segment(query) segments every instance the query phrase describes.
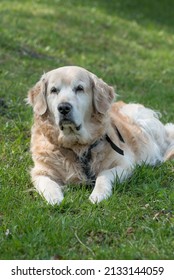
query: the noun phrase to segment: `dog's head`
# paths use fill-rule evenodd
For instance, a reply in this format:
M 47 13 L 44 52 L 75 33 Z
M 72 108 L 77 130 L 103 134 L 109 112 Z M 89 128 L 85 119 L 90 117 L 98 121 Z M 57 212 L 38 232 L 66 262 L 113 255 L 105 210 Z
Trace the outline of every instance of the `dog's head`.
M 42 116 L 47 113 L 51 116 L 54 122 L 59 128 L 62 135 L 70 137 L 71 136 L 78 136 L 83 134 L 84 138 L 89 126 L 92 121 L 92 117 L 96 114 L 104 117 L 110 106 L 114 97 L 114 90 L 103 81 L 93 74 L 82 68 L 74 66 L 68 66 L 66 67 L 62 67 L 51 71 L 43 75 L 40 80 L 29 92 L 28 97 L 28 101 L 33 107 L 35 114 Z

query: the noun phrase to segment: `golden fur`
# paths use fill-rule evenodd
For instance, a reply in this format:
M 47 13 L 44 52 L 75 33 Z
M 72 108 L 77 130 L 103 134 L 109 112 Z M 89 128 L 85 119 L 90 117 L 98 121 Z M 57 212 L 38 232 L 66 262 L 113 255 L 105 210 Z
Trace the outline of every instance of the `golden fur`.
M 145 162 L 152 165 L 174 157 L 174 125 L 170 124 L 164 126 L 158 119 L 158 114 L 142 105 L 136 104 L 126 104 L 123 102 L 112 103 L 115 95 L 113 88 L 109 86 L 103 81 L 93 74 L 83 68 L 72 66 L 56 69 L 44 74 L 39 82 L 29 91 L 28 98 L 28 102 L 32 105 L 34 112 L 34 123 L 32 128 L 31 145 L 31 150 L 34 166 L 31 172 L 32 180 L 38 192 L 51 204 L 59 204 L 63 198 L 63 189 L 68 184 L 93 183 L 94 177 L 96 178 L 95 185 L 89 200 L 94 203 L 99 202 L 111 195 L 113 182 L 117 178 L 121 181 L 130 176 L 135 165 Z M 117 153 L 111 146 L 106 139 L 107 134 L 112 142 L 124 151 L 124 155 Z M 91 153 L 84 166 L 85 155 L 90 151 Z M 124 143 L 116 132 L 116 127 L 124 140 Z M 83 171 L 88 167 L 87 174 Z M 93 143 L 98 143 L 92 147 Z

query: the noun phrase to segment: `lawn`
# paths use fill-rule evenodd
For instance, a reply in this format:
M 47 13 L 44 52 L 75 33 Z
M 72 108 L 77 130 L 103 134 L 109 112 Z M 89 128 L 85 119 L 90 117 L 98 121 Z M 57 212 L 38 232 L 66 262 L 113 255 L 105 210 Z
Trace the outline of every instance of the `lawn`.
M 111 198 L 96 205 L 92 205 L 88 199 L 91 189 L 84 187 L 70 186 L 61 205 L 53 207 L 47 204 L 33 189 L 30 179 L 29 172 L 32 162 L 29 150 L 30 142 L 30 130 L 32 123 L 32 110 L 25 102 L 27 92 L 35 83 L 43 73 L 55 68 L 66 65 L 78 65 L 86 68 L 105 80 L 109 84 L 117 88 L 118 98 L 128 102 L 140 102 L 161 112 L 163 122 L 174 122 L 174 7 L 174 2 L 169 0 L 141 0 L 110 0 L 54 0 L 50 1 L 42 0 L 31 1 L 27 0 L 0 0 L 0 78 L 1 82 L 0 99 L 0 259 L 174 259 L 174 163 L 168 162 L 153 168 L 147 166 L 137 167 L 131 179 L 125 183 L 115 185 Z

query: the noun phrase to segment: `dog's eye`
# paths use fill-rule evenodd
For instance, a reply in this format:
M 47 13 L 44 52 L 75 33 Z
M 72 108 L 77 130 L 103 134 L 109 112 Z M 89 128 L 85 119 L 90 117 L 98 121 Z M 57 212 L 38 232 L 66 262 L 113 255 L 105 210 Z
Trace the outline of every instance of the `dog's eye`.
M 54 87 L 51 88 L 51 93 L 57 93 L 55 94 L 59 93 L 60 90 L 58 88 Z
M 78 85 L 75 89 L 76 92 L 84 91 L 84 87 L 82 85 Z

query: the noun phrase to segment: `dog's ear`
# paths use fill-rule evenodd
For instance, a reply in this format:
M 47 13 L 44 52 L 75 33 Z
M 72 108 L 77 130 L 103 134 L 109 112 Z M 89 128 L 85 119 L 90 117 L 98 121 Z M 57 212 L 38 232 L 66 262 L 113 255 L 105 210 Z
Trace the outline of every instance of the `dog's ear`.
M 105 114 L 108 109 L 109 109 L 112 102 L 114 98 L 114 91 L 113 87 L 112 87 L 107 84 L 101 79 L 99 79 L 96 75 L 92 74 L 91 76 L 92 80 L 93 94 L 93 99 L 94 107 L 96 111 L 102 114 Z
M 43 115 L 46 111 L 47 110 L 46 93 L 46 80 L 43 76 L 40 81 L 38 81 L 34 87 L 28 92 L 28 97 L 27 102 L 32 106 L 35 113 L 39 115 Z

